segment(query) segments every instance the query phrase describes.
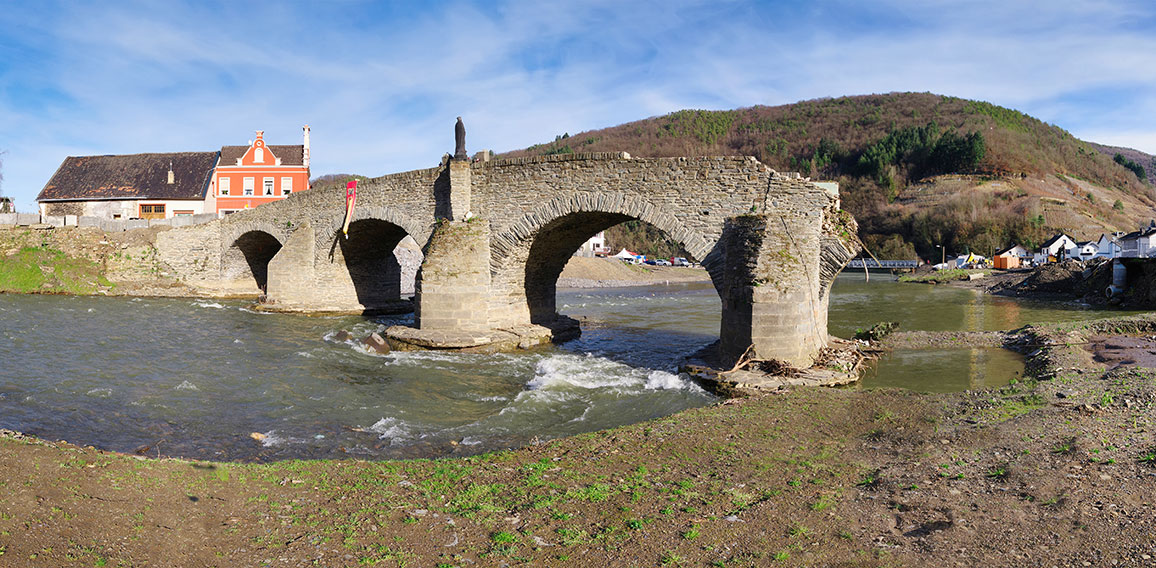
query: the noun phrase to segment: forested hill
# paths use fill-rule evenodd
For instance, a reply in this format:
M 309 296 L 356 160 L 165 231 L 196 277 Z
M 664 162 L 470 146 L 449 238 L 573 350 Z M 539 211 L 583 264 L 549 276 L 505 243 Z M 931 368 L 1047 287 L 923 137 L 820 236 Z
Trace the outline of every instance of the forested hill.
M 586 152 L 623 151 L 642 157 L 714 155 L 751 155 L 779 171 L 796 171 L 815 179 L 839 180 L 844 206 L 859 219 L 863 240 L 881 257 L 937 256 L 935 245 L 946 244 L 949 252 L 972 251 L 987 255 L 1015 241 L 1035 247 L 1057 230 L 1067 230 L 1078 239 L 1091 239 L 1108 230 L 1134 230 L 1138 223 L 1156 217 L 1156 197 L 1149 176 L 1156 176 L 1156 162 L 1151 155 L 1129 149 L 1106 147 L 1078 140 L 1065 130 L 1010 109 L 983 102 L 923 93 L 904 93 L 817 100 L 773 107 L 760 106 L 726 111 L 687 110 L 594 131 L 559 134 L 554 141 L 502 155 L 511 157 Z

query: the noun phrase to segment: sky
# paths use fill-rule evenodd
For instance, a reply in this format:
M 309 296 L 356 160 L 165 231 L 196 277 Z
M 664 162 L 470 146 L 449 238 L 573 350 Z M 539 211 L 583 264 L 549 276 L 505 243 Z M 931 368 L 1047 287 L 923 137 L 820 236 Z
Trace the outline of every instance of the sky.
M 601 128 L 685 109 L 730 109 L 846 95 L 915 91 L 982 100 L 1019 110 L 1068 130 L 1080 139 L 1156 153 L 1156 2 L 1145 0 L 1000 0 L 996 1 L 850 0 L 750 1 L 706 0 L 488 0 L 484 2 L 231 1 L 79 2 L 0 0 L 0 193 L 13 197 L 20 212 L 36 211 L 35 197 L 66 156 L 212 150 L 248 142 L 262 129 L 269 144 L 301 144 L 302 124 L 311 125 L 312 176 L 349 172 L 372 176 L 435 166 L 452 147 L 455 117 L 464 117 L 468 150 L 508 151 L 551 140 L 557 135 Z

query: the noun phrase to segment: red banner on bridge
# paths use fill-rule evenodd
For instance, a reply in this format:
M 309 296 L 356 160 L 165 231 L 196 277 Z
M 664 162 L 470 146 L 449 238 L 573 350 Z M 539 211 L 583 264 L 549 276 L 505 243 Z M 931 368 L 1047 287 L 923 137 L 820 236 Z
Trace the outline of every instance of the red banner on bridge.
M 357 180 L 354 180 L 347 183 L 346 194 L 346 210 L 343 228 L 343 233 L 346 239 L 348 237 L 348 230 L 351 223 L 357 196 Z

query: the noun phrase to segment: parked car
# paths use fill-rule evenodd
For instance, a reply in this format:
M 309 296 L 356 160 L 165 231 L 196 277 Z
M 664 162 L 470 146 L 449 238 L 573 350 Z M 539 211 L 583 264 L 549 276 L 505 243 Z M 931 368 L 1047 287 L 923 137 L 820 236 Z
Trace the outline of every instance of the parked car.
M 674 266 L 690 266 L 690 262 L 686 258 L 682 257 L 676 257 L 671 259 L 671 264 Z
M 646 259 L 648 260 L 643 261 L 644 264 L 653 266 L 657 264 L 657 261 L 650 259 Z
M 659 259 L 654 262 L 658 266 L 670 266 L 673 264 L 669 261 L 664 259 Z

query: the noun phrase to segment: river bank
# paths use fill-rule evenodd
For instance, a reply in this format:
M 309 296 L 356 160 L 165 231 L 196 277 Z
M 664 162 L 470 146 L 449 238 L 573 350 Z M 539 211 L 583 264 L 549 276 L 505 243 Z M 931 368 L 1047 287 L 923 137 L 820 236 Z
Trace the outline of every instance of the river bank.
M 1106 334 L 1144 339 L 1156 333 L 1156 318 L 1145 316 L 1025 328 L 976 342 L 1013 344 L 1028 354 L 1028 377 L 1002 389 L 939 395 L 886 390 L 793 389 L 682 412 L 670 417 L 486 455 L 453 460 L 281 462 L 263 465 L 154 459 L 164 446 L 148 451 L 149 459 L 29 438 L 9 432 L 0 441 L 0 556 L 11 566 L 174 565 L 223 566 L 376 564 L 385 566 L 548 565 L 781 565 L 1142 565 L 1156 557 L 1154 388 L 1152 370 L 1100 362 L 1090 347 Z
M 556 285 L 560 288 L 599 288 L 656 285 L 677 283 L 710 282 L 710 276 L 703 268 L 639 265 L 628 265 L 617 259 L 609 258 L 571 257 L 560 276 Z

